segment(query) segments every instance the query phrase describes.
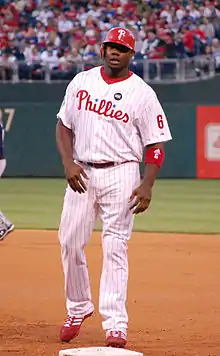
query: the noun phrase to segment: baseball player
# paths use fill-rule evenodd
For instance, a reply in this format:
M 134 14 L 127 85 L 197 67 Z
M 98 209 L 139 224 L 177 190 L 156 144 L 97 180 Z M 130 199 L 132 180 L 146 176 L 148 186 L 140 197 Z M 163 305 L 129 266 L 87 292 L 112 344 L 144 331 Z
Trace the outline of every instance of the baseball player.
M 144 212 L 149 206 L 154 182 L 164 159 L 164 141 L 172 140 L 166 117 L 153 89 L 140 78 L 129 70 L 129 64 L 134 54 L 135 40 L 131 32 L 123 28 L 114 28 L 109 31 L 101 47 L 101 56 L 105 65 L 77 74 L 67 87 L 64 99 L 57 115 L 56 140 L 68 183 L 65 195 L 60 224 L 59 233 L 65 282 L 67 318 L 60 332 L 60 339 L 67 342 L 78 335 L 82 322 L 93 314 L 94 308 L 91 297 L 89 278 L 84 248 L 88 242 L 98 215 L 102 222 L 103 267 L 100 284 L 99 311 L 103 320 L 102 325 L 106 335 L 106 346 L 125 347 L 127 338 L 128 318 L 126 307 L 128 272 L 127 243 L 132 231 L 134 215 Z M 146 168 L 141 182 L 139 169 L 145 147 L 147 148 L 144 160 Z
M 4 214 L 0 211 L 0 241 L 3 240 L 6 235 L 14 229 L 14 225 L 6 218 Z M 3 125 L 0 121 L 0 178 L 2 176 L 6 166 L 6 160 L 4 154 L 4 130 Z

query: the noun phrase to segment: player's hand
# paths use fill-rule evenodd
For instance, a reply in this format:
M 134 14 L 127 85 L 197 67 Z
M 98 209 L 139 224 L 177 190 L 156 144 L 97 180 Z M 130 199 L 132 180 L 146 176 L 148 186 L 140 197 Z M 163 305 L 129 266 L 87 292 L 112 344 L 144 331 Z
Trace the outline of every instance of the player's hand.
M 134 190 L 129 200 L 129 203 L 131 203 L 130 210 L 134 211 L 133 212 L 133 214 L 137 214 L 142 213 L 149 207 L 152 195 L 152 187 L 148 185 L 142 183 L 139 187 Z
M 88 179 L 88 177 L 82 167 L 77 164 L 73 162 L 72 162 L 65 166 L 65 172 L 66 178 L 70 186 L 75 192 L 84 193 L 87 189 L 85 183 L 82 178 L 83 177 L 86 179 Z

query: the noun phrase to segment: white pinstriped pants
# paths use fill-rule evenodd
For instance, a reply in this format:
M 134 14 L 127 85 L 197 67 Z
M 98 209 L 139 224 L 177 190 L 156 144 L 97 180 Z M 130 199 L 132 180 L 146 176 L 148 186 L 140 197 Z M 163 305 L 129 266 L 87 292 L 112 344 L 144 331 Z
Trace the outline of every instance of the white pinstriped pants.
M 6 166 L 6 159 L 0 159 L 0 179 L 3 174 L 5 170 Z
M 69 187 L 67 187 L 60 224 L 59 233 L 65 282 L 66 303 L 68 315 L 76 315 L 82 317 L 95 310 L 91 300 L 91 295 L 89 278 L 84 250 L 85 246 L 88 242 L 95 224 L 98 214 L 103 222 L 102 223 L 103 266 L 100 285 L 99 310 L 103 320 L 102 326 L 105 331 L 114 330 L 123 331 L 126 335 L 128 320 L 126 306 L 128 271 L 127 248 L 127 242 L 130 237 L 133 225 L 133 215 L 129 210 L 128 200 L 133 190 L 139 185 L 140 181 L 139 164 L 135 162 L 129 162 L 114 167 L 98 169 L 82 165 L 89 178 L 87 185 L 88 190 L 83 194 L 76 193 Z

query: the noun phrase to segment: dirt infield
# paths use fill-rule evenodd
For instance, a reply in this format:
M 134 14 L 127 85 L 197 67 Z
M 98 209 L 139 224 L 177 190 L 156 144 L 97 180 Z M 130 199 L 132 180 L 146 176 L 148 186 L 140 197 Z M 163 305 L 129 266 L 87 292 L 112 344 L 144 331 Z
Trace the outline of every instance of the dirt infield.
M 133 233 L 129 246 L 130 275 L 128 297 L 129 322 L 128 348 L 140 351 L 149 356 L 220 356 L 220 236 L 159 235 L 155 234 Z M 92 288 L 93 300 L 96 307 L 96 313 L 83 324 L 80 335 L 70 344 L 62 344 L 58 338 L 59 328 L 65 316 L 65 306 L 63 288 L 63 277 L 60 256 L 60 250 L 57 238 L 56 232 L 36 231 L 15 231 L 0 243 L 1 260 L 0 277 L 0 356 L 11 355 L 39 355 L 58 356 L 58 350 L 74 347 L 95 346 L 102 346 L 104 341 L 104 334 L 101 327 L 101 320 L 98 310 L 98 293 L 102 259 L 101 255 L 100 234 L 94 233 L 87 250 L 88 263 Z

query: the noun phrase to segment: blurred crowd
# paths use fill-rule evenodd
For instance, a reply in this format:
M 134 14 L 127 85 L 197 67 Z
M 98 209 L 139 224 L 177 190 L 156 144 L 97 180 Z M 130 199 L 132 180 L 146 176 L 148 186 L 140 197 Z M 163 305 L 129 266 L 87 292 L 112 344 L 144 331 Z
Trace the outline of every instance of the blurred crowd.
M 65 0 L 0 0 L 0 79 L 6 80 L 11 76 L 11 72 L 19 60 L 19 74 L 20 78 L 40 79 L 44 77 L 48 67 L 55 79 L 68 79 L 83 69 L 89 68 L 100 62 L 99 53 L 100 45 L 106 33 L 110 28 L 118 26 L 126 27 L 132 31 L 136 38 L 136 54 L 134 60 L 145 58 L 153 60 L 167 58 L 191 58 L 195 56 L 203 55 L 207 60 L 211 57 L 215 60 L 216 71 L 220 71 L 220 0 L 201 0 L 194 1 L 176 0 Z

